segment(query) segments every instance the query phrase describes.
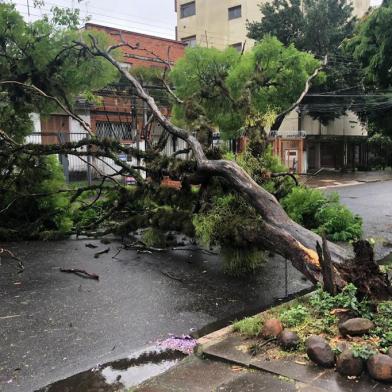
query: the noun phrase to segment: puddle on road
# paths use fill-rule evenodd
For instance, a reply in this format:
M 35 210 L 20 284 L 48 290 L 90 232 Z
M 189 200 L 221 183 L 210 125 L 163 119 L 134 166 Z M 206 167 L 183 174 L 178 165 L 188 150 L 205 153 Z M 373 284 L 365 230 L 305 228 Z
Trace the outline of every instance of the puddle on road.
M 186 355 L 178 351 L 169 350 L 163 351 L 158 349 L 154 351 L 144 353 L 137 357 L 131 357 L 111 362 L 105 364 L 54 383 L 35 392 L 115 392 L 138 385 L 142 382 L 167 370 L 183 359 Z

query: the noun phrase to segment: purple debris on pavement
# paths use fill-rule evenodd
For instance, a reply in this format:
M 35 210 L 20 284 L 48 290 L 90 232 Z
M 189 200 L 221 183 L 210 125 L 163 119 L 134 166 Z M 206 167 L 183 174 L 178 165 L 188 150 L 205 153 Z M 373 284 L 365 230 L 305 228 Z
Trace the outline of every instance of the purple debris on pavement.
M 185 354 L 192 354 L 196 345 L 197 345 L 197 341 L 190 336 L 188 335 L 184 335 L 180 336 L 170 335 L 171 336 L 167 339 L 160 342 L 159 341 L 159 345 L 163 347 L 168 349 L 177 350 Z

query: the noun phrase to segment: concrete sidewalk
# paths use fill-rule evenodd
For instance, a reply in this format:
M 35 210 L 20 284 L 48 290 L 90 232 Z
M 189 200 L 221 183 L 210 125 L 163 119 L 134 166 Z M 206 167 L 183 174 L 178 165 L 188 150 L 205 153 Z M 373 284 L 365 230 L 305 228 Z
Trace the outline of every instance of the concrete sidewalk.
M 288 354 L 282 358 L 276 357 L 274 347 L 267 348 L 261 353 L 254 356 L 249 355 L 249 347 L 256 342 L 231 331 L 231 326 L 199 339 L 199 345 L 198 356 L 192 355 L 165 373 L 147 381 L 131 392 L 206 392 L 210 391 L 229 392 L 254 392 L 258 391 L 273 392 L 289 392 L 293 391 L 312 392 L 392 392 L 392 386 L 371 380 L 366 374 L 357 379 L 349 379 L 338 374 L 332 369 L 323 369 L 306 360 L 299 360 L 294 355 Z
M 392 169 L 387 169 L 384 171 L 354 172 L 348 172 L 344 173 L 337 171 L 323 171 L 314 176 L 300 176 L 300 183 L 304 184 L 310 187 L 319 188 L 327 188 L 344 186 L 357 185 L 363 183 L 379 182 L 392 180 Z

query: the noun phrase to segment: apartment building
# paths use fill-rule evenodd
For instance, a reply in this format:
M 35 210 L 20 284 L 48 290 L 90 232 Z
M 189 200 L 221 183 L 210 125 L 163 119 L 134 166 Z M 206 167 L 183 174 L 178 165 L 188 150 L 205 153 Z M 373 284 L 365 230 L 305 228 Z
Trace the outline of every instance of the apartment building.
M 233 46 L 241 50 L 244 44 L 246 50 L 252 47 L 255 42 L 247 37 L 246 21 L 250 22 L 259 21 L 262 17 L 259 5 L 266 2 L 265 0 L 175 0 L 175 7 L 177 14 L 177 39 L 185 43 L 190 46 L 199 46 L 214 47 L 219 49 L 223 49 L 229 46 Z M 354 10 L 354 14 L 358 17 L 362 17 L 370 7 L 370 0 L 352 0 Z

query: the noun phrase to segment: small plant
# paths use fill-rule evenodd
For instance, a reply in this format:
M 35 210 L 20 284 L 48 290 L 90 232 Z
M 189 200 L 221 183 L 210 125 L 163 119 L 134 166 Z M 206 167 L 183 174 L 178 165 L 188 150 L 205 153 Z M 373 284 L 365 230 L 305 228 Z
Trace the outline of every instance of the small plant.
M 359 301 L 356 295 L 358 289 L 352 284 L 347 284 L 340 293 L 335 296 L 332 296 L 320 287 L 313 294 L 310 299 L 310 302 L 314 309 L 321 315 L 325 317 L 335 308 L 342 308 L 350 310 L 362 317 L 372 318 L 372 314 L 370 310 L 370 304 L 365 300 Z
M 280 314 L 280 319 L 284 326 L 287 327 L 294 327 L 299 325 L 305 322 L 305 321 L 310 315 L 309 311 L 303 306 L 302 305 L 298 305 L 284 311 Z
M 353 353 L 354 358 L 360 358 L 366 361 L 367 360 L 373 355 L 374 355 L 378 352 L 373 348 L 368 346 L 356 344 L 353 344 L 351 347 L 352 355 Z
M 392 344 L 392 301 L 386 301 L 378 304 L 377 311 L 374 315 L 373 320 L 376 326 L 376 328 L 372 331 L 372 335 L 377 337 L 381 339 L 380 344 L 381 347 L 390 347 Z
M 263 323 L 262 319 L 257 316 L 253 316 L 255 317 L 248 317 L 243 319 L 239 321 L 235 321 L 233 324 L 233 331 L 238 332 L 248 337 L 254 337 L 258 336 L 261 330 Z

